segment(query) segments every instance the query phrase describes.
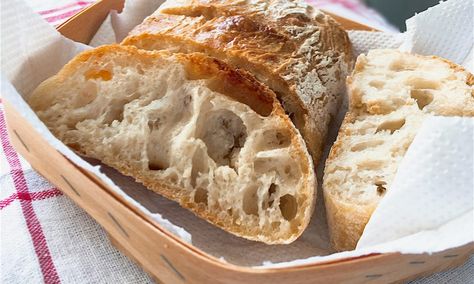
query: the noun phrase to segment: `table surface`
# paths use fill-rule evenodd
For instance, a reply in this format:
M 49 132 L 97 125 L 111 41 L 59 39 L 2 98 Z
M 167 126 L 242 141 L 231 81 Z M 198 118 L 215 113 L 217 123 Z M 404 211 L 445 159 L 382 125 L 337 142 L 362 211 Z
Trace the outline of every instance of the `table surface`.
M 153 283 L 152 279 L 135 264 L 128 259 L 112 246 L 102 228 L 80 208 L 65 196 L 61 192 L 33 170 L 29 164 L 19 155 L 14 150 L 10 143 L 6 128 L 2 102 L 0 100 L 0 136 L 1 140 L 0 161 L 0 261 L 0 283 Z M 365 23 L 384 30 L 394 30 L 379 15 L 363 6 L 356 0 L 311 0 L 312 4 Z M 52 0 L 27 0 L 30 7 L 55 27 L 94 1 Z M 463 266 L 414 281 L 412 283 L 474 283 L 474 255 Z

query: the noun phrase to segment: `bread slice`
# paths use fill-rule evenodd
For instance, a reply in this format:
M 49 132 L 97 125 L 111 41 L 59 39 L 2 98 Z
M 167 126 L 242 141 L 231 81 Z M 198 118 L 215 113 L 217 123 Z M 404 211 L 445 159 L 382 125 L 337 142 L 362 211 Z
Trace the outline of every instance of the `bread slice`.
M 361 55 L 357 60 L 353 73 L 347 80 L 350 104 L 349 109 L 326 163 L 323 186 L 332 245 L 338 250 L 347 250 L 354 249 L 372 213 L 384 195 L 390 188 L 399 164 L 426 117 L 431 115 L 450 116 L 474 116 L 474 77 L 459 66 L 437 57 L 427 57 L 400 52 L 396 50 L 371 50 L 367 56 Z
M 111 45 L 84 52 L 76 57 L 57 74 L 44 82 L 34 91 L 28 101 L 40 118 L 58 138 L 81 154 L 97 159 L 144 184 L 148 188 L 177 202 L 212 223 L 238 236 L 271 244 L 292 242 L 303 232 L 311 217 L 315 200 L 315 180 L 312 162 L 302 138 L 271 91 L 244 72 L 231 69 L 226 64 L 202 54 L 175 54 L 145 51 L 129 46 Z
M 315 162 L 319 161 L 330 121 L 339 107 L 345 88 L 345 79 L 352 66 L 352 54 L 350 42 L 346 33 L 333 19 L 301 0 L 254 0 L 250 1 L 220 0 L 193 0 L 173 1 L 165 2 L 157 11 L 132 31 L 122 44 L 133 45 L 145 50 L 169 50 L 175 52 L 201 52 L 224 61 L 232 66 L 246 70 L 272 89 L 277 95 L 287 113 L 301 133 Z

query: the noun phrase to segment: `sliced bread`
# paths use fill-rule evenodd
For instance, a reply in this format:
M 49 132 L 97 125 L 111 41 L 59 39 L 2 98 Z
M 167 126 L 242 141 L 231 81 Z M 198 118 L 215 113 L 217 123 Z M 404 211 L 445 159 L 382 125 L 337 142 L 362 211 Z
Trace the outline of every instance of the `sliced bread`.
M 422 56 L 400 52 L 396 50 L 372 50 L 368 54 L 359 56 L 352 74 L 347 80 L 350 104 L 336 141 L 326 162 L 323 185 L 325 201 L 332 245 L 337 250 L 347 250 L 354 249 L 372 213 L 384 195 L 390 188 L 399 164 L 426 117 L 430 115 L 451 116 L 474 116 L 474 76 L 459 66 L 441 58 Z
M 199 53 L 175 54 L 140 50 L 131 46 L 110 45 L 84 52 L 76 57 L 56 75 L 43 82 L 33 93 L 28 101 L 39 117 L 59 139 L 82 155 L 97 159 L 144 184 L 148 188 L 173 200 L 210 222 L 238 236 L 270 244 L 293 242 L 303 231 L 309 222 L 314 206 L 315 178 L 312 163 L 303 139 L 283 110 L 274 93 L 245 72 L 234 70 L 222 62 Z

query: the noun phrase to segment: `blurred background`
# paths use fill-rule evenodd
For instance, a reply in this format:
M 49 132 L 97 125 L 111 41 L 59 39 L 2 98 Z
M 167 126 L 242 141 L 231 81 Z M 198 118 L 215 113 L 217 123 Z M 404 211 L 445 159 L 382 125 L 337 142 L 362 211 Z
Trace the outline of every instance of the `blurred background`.
M 381 31 L 390 32 L 402 32 L 406 31 L 405 21 L 415 15 L 439 3 L 439 0 L 307 0 L 305 1 L 320 9 L 331 13 L 369 26 Z
M 366 5 L 374 9 L 384 16 L 387 21 L 394 26 L 398 28 L 401 32 L 406 31 L 405 20 L 413 16 L 417 13 L 421 12 L 439 3 L 439 0 L 365 0 Z
M 381 31 L 394 32 L 401 32 L 406 31 L 405 20 L 420 12 L 439 3 L 439 0 L 304 0 L 308 3 L 316 7 L 333 13 L 340 16 L 365 24 Z M 54 26 L 57 26 L 82 9 L 99 0 L 24 0 L 36 11 Z M 166 0 L 148 0 L 151 2 L 162 3 Z

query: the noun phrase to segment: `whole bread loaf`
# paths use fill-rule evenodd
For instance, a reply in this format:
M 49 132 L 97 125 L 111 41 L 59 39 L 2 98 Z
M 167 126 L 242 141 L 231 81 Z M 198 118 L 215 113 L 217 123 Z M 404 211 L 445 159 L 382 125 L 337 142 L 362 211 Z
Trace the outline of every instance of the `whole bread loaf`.
M 97 159 L 144 184 L 148 188 L 179 203 L 204 219 L 238 236 L 271 244 L 293 242 L 303 231 L 309 222 L 314 206 L 315 177 L 311 158 L 299 133 L 283 110 L 274 93 L 245 72 L 233 69 L 223 62 L 199 53 L 181 54 L 140 50 L 132 46 L 111 45 L 84 52 L 73 59 L 56 75 L 42 83 L 27 101 L 39 117 L 59 139 L 83 155 Z
M 390 187 L 402 159 L 426 117 L 431 115 L 450 116 L 474 116 L 474 76 L 461 67 L 439 57 L 427 57 L 400 52 L 396 50 L 371 50 L 367 56 L 361 55 L 357 60 L 353 73 L 347 80 L 350 104 L 349 109 L 326 163 L 323 185 L 325 201 L 332 245 L 338 250 L 347 250 L 354 249 L 373 211 Z
M 333 19 L 300 0 L 188 0 L 176 1 L 167 1 L 153 14 L 136 27 L 122 43 L 149 50 L 167 50 L 184 53 L 201 52 L 221 60 L 235 67 L 248 71 L 274 91 L 281 102 L 286 112 L 300 131 L 315 162 L 319 160 L 326 136 L 329 123 L 339 107 L 345 87 L 345 79 L 351 67 L 352 59 L 351 45 L 347 35 Z

